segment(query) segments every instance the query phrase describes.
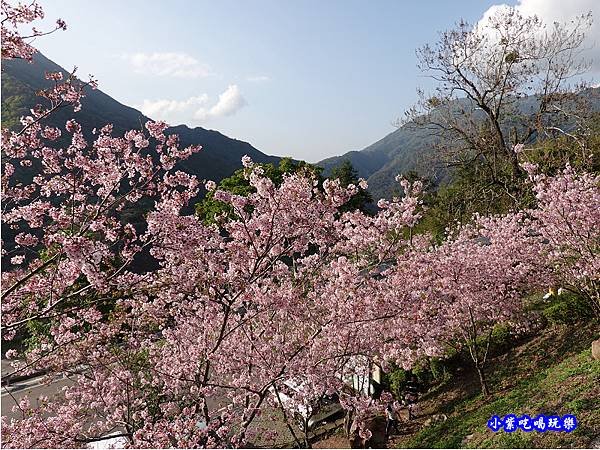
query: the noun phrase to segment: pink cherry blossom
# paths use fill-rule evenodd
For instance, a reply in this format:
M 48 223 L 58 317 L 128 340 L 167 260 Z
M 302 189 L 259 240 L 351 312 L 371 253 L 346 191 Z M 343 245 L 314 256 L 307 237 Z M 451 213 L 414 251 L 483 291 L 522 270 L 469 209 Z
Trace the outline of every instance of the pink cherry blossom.
M 377 202 L 380 209 L 373 217 L 358 211 L 340 213 L 340 208 L 366 181 L 344 188 L 337 179 L 320 181 L 308 173 L 286 174 L 278 186 L 265 175 L 263 168 L 245 155 L 241 162 L 252 193 L 245 197 L 218 189 L 210 180 L 204 187 L 234 210 L 234 217 L 211 226 L 185 212 L 201 187 L 196 177 L 175 168 L 178 162 L 201 150 L 199 144 L 183 148 L 164 122 L 147 122 L 144 128 L 115 136 L 109 123 L 90 135 L 72 118 L 61 129 L 48 127 L 43 121 L 60 107 L 70 106 L 74 113 L 81 107 L 84 86 L 73 76 L 47 75 L 55 85 L 43 93 L 51 106 L 34 108 L 17 131 L 3 130 L 2 223 L 16 238 L 2 242 L 2 256 L 12 263 L 2 271 L 2 336 L 9 341 L 35 321 L 45 325 L 14 374 L 46 370 L 52 377 L 69 373 L 74 382 L 54 398 L 24 399 L 16 407 L 19 419 L 2 418 L 3 446 L 79 448 L 117 433 L 130 448 L 238 447 L 252 445 L 254 436 L 267 433 L 256 419 L 278 411 L 291 424 L 298 412 L 309 418 L 320 397 L 337 394 L 361 437 L 368 438 L 367 417 L 384 412 L 386 396 L 376 402 L 364 385 L 374 367 L 387 367 L 391 361 L 409 369 L 421 356 L 443 356 L 447 346 L 467 349 L 485 385 L 486 339 L 498 323 L 522 323 L 522 297 L 555 282 L 598 302 L 600 196 L 598 176 L 577 173 L 570 167 L 550 178 L 528 166 L 539 204 L 534 208 L 501 216 L 479 216 L 449 231 L 441 243 L 414 232 L 423 214 L 422 184 L 397 178 L 403 196 Z M 31 57 L 35 53 L 16 28 L 44 15 L 36 3 L 12 7 L 3 1 L 2 58 Z M 16 167 L 34 171 L 30 183 L 17 178 Z M 123 223 L 128 214 L 136 217 L 132 223 Z

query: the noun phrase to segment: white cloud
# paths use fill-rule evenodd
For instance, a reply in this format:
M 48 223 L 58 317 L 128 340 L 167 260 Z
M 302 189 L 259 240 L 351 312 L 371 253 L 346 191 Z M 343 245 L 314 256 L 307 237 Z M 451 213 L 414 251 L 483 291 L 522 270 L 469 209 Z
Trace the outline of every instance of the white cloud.
M 248 103 L 241 94 L 239 87 L 236 85 L 229 85 L 227 89 L 223 93 L 219 95 L 219 99 L 217 103 L 209 109 L 204 108 L 198 109 L 194 115 L 196 119 L 203 121 L 210 118 L 229 116 L 233 115 Z
M 550 25 L 554 22 L 565 23 L 570 21 L 583 14 L 586 14 L 591 11 L 594 21 L 590 29 L 586 31 L 586 39 L 583 46 L 588 49 L 585 53 L 585 58 L 593 60 L 593 71 L 600 71 L 600 3 L 596 0 L 518 0 L 515 8 L 522 14 L 526 16 L 535 15 L 542 20 L 545 24 Z M 494 13 L 503 8 L 508 8 L 507 4 L 498 4 L 492 6 L 484 13 L 482 18 L 479 23 L 484 25 Z
M 193 97 L 181 101 L 175 100 L 151 100 L 145 99 L 141 105 L 137 107 L 147 116 L 158 119 L 165 119 L 178 116 L 180 113 L 184 113 L 194 108 L 206 105 L 208 101 L 208 96 L 205 94 Z
M 209 66 L 202 63 L 190 55 L 181 52 L 149 53 L 137 52 L 139 53 L 125 54 L 120 56 L 127 61 L 136 73 L 158 76 L 162 76 L 182 78 L 193 78 L 206 77 L 212 74 Z
M 189 124 L 196 123 L 203 123 L 211 119 L 233 115 L 247 104 L 237 85 L 230 85 L 224 92 L 220 94 L 217 102 L 210 106 L 209 97 L 205 94 L 197 96 L 193 96 L 183 100 L 168 100 L 164 99 L 154 100 L 145 99 L 141 104 L 135 106 L 145 114 L 155 120 L 164 120 L 172 124 L 185 123 Z
M 259 75 L 255 76 L 251 76 L 247 77 L 247 81 L 250 82 L 258 83 L 263 82 L 267 82 L 271 80 L 272 79 L 268 76 L 264 75 Z

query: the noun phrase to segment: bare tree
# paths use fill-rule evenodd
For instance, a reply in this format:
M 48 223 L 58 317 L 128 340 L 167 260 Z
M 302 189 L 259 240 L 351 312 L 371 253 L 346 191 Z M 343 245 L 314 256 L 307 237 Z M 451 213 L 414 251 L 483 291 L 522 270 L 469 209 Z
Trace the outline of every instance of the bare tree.
M 427 45 L 417 50 L 419 68 L 434 80 L 435 86 L 432 95 L 420 90 L 418 104 L 408 111 L 400 124 L 409 123 L 431 127 L 432 132 L 440 136 L 439 144 L 450 166 L 464 166 L 477 162 L 483 167 L 490 184 L 498 186 L 514 199 L 518 183 L 514 182 L 522 173 L 514 149 L 517 144 L 525 144 L 544 135 L 560 133 L 577 136 L 573 129 L 580 121 L 581 107 L 578 94 L 584 87 L 581 78 L 590 65 L 582 56 L 585 33 L 592 23 L 591 13 L 582 15 L 568 23 L 547 25 L 535 16 L 524 17 L 514 8 L 507 7 L 497 11 L 487 19 L 474 26 L 461 20 L 454 29 L 441 33 L 439 41 L 433 45 Z M 564 124 L 575 124 L 566 130 Z

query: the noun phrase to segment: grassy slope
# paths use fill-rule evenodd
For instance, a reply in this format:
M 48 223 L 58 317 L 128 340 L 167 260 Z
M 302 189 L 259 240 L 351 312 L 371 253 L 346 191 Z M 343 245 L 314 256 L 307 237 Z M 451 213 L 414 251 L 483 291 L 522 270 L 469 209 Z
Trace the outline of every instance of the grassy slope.
M 593 360 L 591 353 L 591 341 L 598 338 L 598 322 L 577 322 L 579 323 L 555 325 L 545 329 L 532 338 L 520 343 L 504 354 L 496 357 L 490 362 L 489 377 L 493 394 L 490 399 L 482 399 L 474 374 L 467 370 L 458 373 L 450 381 L 424 396 L 420 404 L 420 419 L 405 426 L 405 434 L 395 439 L 389 447 L 478 447 L 527 448 L 588 447 L 600 437 L 600 361 Z M 578 429 L 571 433 L 544 433 L 516 431 L 510 434 L 502 432 L 494 433 L 486 427 L 487 420 L 494 414 L 501 416 L 510 413 L 534 416 L 541 413 L 562 415 L 568 413 L 575 414 L 579 422 Z M 435 413 L 448 415 L 448 421 L 427 426 L 424 422 Z

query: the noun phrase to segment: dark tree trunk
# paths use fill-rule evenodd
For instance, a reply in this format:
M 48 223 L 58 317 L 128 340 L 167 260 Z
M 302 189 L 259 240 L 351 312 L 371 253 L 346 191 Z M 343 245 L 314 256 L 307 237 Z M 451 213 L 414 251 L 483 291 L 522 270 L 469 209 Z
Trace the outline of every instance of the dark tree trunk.
M 347 438 L 350 438 L 351 429 L 353 420 L 353 412 L 350 408 L 349 411 L 348 409 L 344 418 L 344 428 L 345 434 Z
M 485 375 L 483 368 L 478 365 L 476 365 L 477 372 L 478 374 L 481 387 L 481 390 L 484 397 L 488 397 L 489 395 L 489 391 Z

